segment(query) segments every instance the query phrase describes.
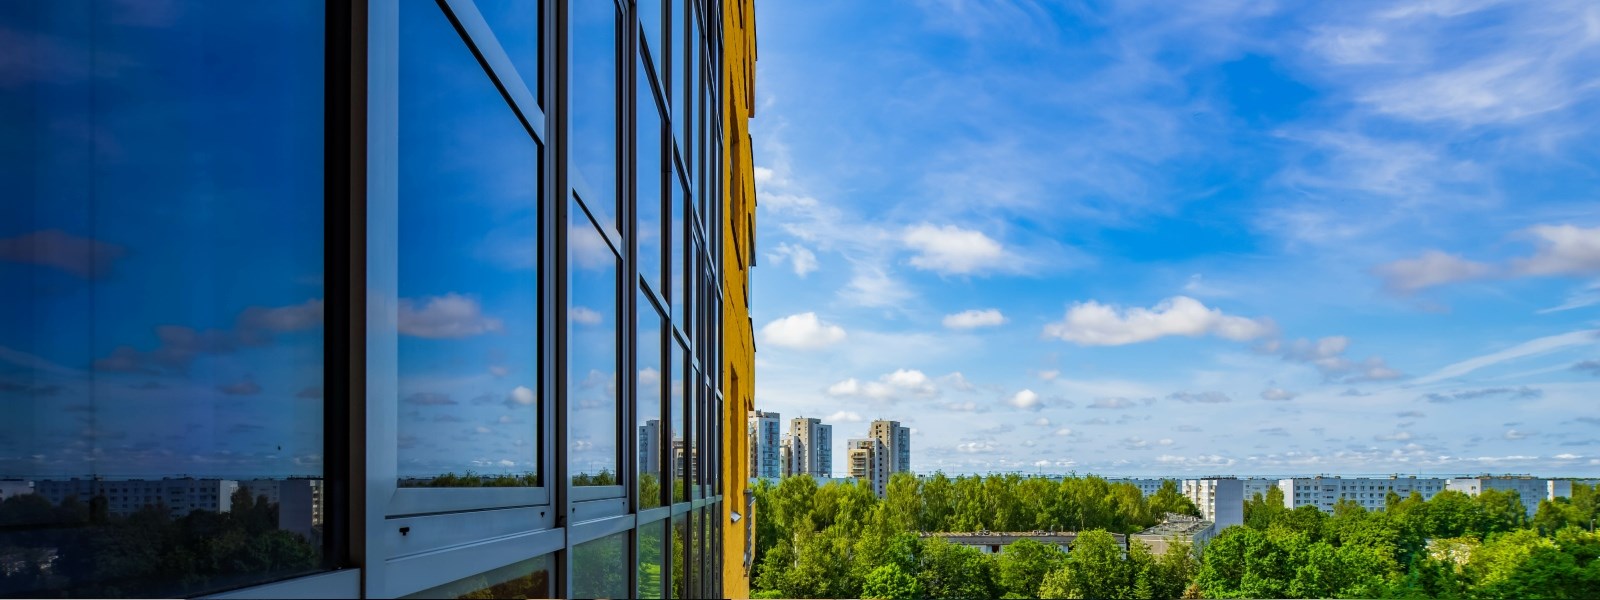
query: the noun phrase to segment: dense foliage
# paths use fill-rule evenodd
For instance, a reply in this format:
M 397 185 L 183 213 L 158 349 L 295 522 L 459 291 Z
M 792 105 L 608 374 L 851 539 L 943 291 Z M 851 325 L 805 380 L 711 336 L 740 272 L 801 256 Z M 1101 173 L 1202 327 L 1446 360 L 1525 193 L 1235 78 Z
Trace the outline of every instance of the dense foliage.
M 82 503 L 73 495 L 57 506 L 37 494 L 15 495 L 0 504 L 0 597 L 76 597 L 182 596 L 313 571 L 322 565 L 318 548 L 299 534 L 278 529 L 278 507 L 263 496 L 251 497 L 247 488 L 240 488 L 231 499 L 231 512 L 194 511 L 175 519 L 164 506 L 151 506 L 125 516 L 110 514 L 103 495 Z
M 1110 533 L 1133 533 L 1157 523 L 1164 513 L 1198 514 L 1172 481 L 1148 500 L 1133 484 L 1115 484 L 1097 477 L 1056 480 L 1008 475 L 950 478 L 940 474 L 921 479 L 898 473 L 890 481 L 881 501 L 866 483 L 817 485 L 811 477 L 792 477 L 775 484 L 763 480 L 756 485 L 757 563 L 754 585 L 757 594 L 769 597 L 969 598 L 1036 597 L 1050 590 L 1068 597 L 1083 595 L 1078 587 L 1042 588 L 1051 575 L 1064 570 L 1093 580 L 1141 582 L 1150 590 L 1183 590 L 1194 566 L 1163 566 L 1145 550 L 1136 560 L 1122 561 L 1120 548 L 1115 564 L 1102 558 L 1089 565 L 1048 545 L 1030 541 L 1016 543 L 997 556 L 935 538 L 924 539 L 919 532 L 1026 531 L 1100 531 L 1118 549 Z M 1176 562 L 1192 561 L 1188 553 L 1178 552 Z M 1100 572 L 1114 565 L 1117 575 Z
M 1207 545 L 1200 560 L 1186 545 L 1157 556 L 1136 540 L 1123 549 L 1112 533 L 1132 533 L 1153 524 L 1165 512 L 1195 514 L 1194 506 L 1170 483 L 1148 499 L 1132 486 L 1090 477 L 1055 480 L 1007 475 L 950 478 L 940 475 L 920 479 L 896 474 L 880 501 L 866 484 L 826 484 L 802 476 L 756 484 L 757 563 L 753 589 L 758 597 L 833 598 L 968 598 L 1017 597 L 1174 598 L 1181 597 L 1600 598 L 1600 537 L 1588 530 L 1598 515 L 1594 487 L 1574 484 L 1572 498 L 1542 502 L 1534 518 L 1528 519 L 1516 492 L 1487 491 L 1475 497 L 1447 490 L 1428 500 L 1391 494 L 1384 510 L 1368 511 L 1355 502 L 1340 502 L 1331 515 L 1309 507 L 1287 509 L 1277 489 L 1245 502 L 1245 525 L 1226 528 Z M 1014 543 L 999 554 L 988 554 L 919 533 L 978 531 L 1071 530 L 1080 534 L 1070 555 L 1030 539 Z

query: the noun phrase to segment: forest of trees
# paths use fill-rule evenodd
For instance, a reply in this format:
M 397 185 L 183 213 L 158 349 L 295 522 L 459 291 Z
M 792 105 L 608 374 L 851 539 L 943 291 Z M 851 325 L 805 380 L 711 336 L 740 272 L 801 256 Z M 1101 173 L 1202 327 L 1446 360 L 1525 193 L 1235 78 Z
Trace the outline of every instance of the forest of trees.
M 1489 491 L 1474 497 L 1447 490 L 1428 500 L 1391 494 L 1384 510 L 1368 512 L 1355 502 L 1341 502 L 1331 515 L 1310 507 L 1287 510 L 1277 489 L 1245 502 L 1245 524 L 1224 529 L 1201 551 L 1183 546 L 1158 556 L 1134 539 L 1125 550 L 1111 534 L 1136 532 L 1158 522 L 1163 513 L 1197 514 L 1172 481 L 1148 499 L 1135 487 L 1090 476 L 1055 480 L 1015 475 L 949 478 L 941 474 L 921 479 L 897 473 L 881 500 L 864 483 L 819 485 L 805 475 L 756 485 L 757 556 L 752 591 L 760 598 L 968 598 L 1019 597 L 1173 598 L 1328 597 L 1415 598 L 1600 598 L 1600 537 L 1591 531 L 1598 513 L 1594 487 L 1574 484 L 1572 498 L 1541 502 L 1535 518 L 1528 519 L 1516 492 Z M 982 531 L 1066 530 L 1080 532 L 1070 554 L 1031 540 L 1017 541 L 995 556 L 920 533 Z
M 179 597 L 315 571 L 322 566 L 321 550 L 299 534 L 278 529 L 278 506 L 263 496 L 251 497 L 248 488 L 241 488 L 231 497 L 231 512 L 195 511 L 175 519 L 164 505 L 149 506 L 126 516 L 108 513 L 103 495 L 81 502 L 74 495 L 56 506 L 38 494 L 15 495 L 0 502 L 0 597 Z

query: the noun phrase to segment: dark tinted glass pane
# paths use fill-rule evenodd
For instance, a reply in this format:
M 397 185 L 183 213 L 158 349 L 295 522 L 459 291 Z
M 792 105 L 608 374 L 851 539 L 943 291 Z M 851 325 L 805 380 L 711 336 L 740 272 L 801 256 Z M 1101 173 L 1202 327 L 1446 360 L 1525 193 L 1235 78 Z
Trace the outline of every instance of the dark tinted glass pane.
M 538 209 L 540 149 L 441 10 L 434 3 L 417 1 L 400 4 L 399 188 L 398 415 L 398 473 L 403 486 L 470 487 L 538 484 L 538 328 Z
M 703 395 L 702 373 L 691 365 L 689 379 L 685 381 L 686 404 L 689 408 L 686 417 L 689 429 L 687 451 L 685 455 L 685 477 L 694 498 L 702 498 L 702 475 L 700 471 L 700 456 L 698 450 L 705 431 L 700 406 Z
M 619 459 L 618 431 L 620 423 L 617 397 L 618 275 L 618 258 L 577 200 L 569 203 L 567 339 L 568 365 L 567 399 L 571 420 L 569 449 L 574 485 L 616 485 Z
M 688 552 L 690 545 L 688 538 L 689 532 L 689 512 L 672 517 L 671 548 L 672 553 L 671 560 L 671 598 L 679 598 L 698 597 L 689 593 L 688 580 Z
M 640 509 L 662 506 L 662 483 L 661 479 L 663 422 L 661 418 L 661 407 L 663 400 L 665 366 L 662 359 L 663 340 L 663 319 L 648 298 L 642 293 L 636 300 L 638 313 L 636 353 L 637 371 L 636 382 L 637 404 L 638 491 Z
M 664 587 L 663 568 L 664 564 L 663 551 L 668 521 L 663 520 L 640 525 L 637 535 L 638 542 L 637 553 L 638 558 L 637 575 L 638 586 L 635 597 L 645 599 L 657 599 L 663 597 Z
M 658 294 L 664 293 L 662 252 L 663 234 L 661 219 L 663 202 L 662 185 L 664 180 L 661 112 L 644 66 L 640 63 L 636 86 L 636 159 L 635 170 L 637 181 L 636 219 L 637 267 L 641 278 Z
M 321 568 L 323 445 L 323 2 L 286 0 L 281 2 L 0 2 L 0 273 L 0 472 L 7 477 L 0 519 L 0 597 L 185 596 L 292 576 Z
M 688 370 L 684 365 L 687 353 L 681 345 L 675 341 L 670 344 L 672 354 L 670 368 L 671 378 L 668 382 L 670 395 L 669 401 L 672 413 L 672 444 L 674 477 L 673 484 L 673 502 L 682 502 L 689 498 L 687 476 L 687 455 L 685 451 L 685 413 L 690 382 L 687 376 Z
M 572 581 L 570 596 L 577 598 L 623 598 L 629 596 L 627 573 L 627 556 L 628 532 L 622 532 L 575 546 L 572 551 Z
M 520 78 L 543 106 L 541 61 L 542 51 L 540 36 L 541 27 L 540 14 L 543 2 L 539 0 L 476 0 L 475 4 L 496 38 L 516 69 Z
M 448 599 L 551 598 L 551 557 L 547 555 L 523 561 L 406 596 L 404 598 L 427 599 Z
M 613 2 L 587 0 L 573 0 L 570 5 L 571 33 L 570 43 L 571 65 L 570 158 L 575 175 L 573 185 L 595 213 L 596 220 L 609 230 L 617 228 L 617 168 L 618 104 L 617 17 Z

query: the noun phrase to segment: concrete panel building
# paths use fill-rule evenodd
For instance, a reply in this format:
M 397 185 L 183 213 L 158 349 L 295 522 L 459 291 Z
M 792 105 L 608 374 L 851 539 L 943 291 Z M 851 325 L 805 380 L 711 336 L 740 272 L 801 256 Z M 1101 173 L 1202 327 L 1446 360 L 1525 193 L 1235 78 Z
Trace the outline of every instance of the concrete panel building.
M 1554 500 L 1561 497 L 1571 497 L 1571 481 L 1562 479 L 1540 479 L 1527 475 L 1485 476 L 1449 479 L 1445 484 L 1446 489 L 1459 491 L 1475 497 L 1485 490 L 1517 491 L 1529 517 L 1534 517 L 1540 500 Z
M 747 433 L 750 451 L 751 477 L 762 478 L 779 478 L 782 474 L 782 468 L 780 452 L 781 436 L 780 415 L 776 412 L 750 411 L 747 421 Z
M 1280 479 L 1278 485 L 1283 492 L 1285 507 L 1292 509 L 1307 505 L 1315 506 L 1325 512 L 1332 512 L 1335 504 L 1342 499 L 1351 500 L 1360 504 L 1367 510 L 1383 510 L 1388 492 L 1393 491 L 1403 498 L 1415 490 L 1426 500 L 1445 489 L 1446 479 L 1394 475 L 1386 478 L 1338 477 L 1322 477 Z
M 821 478 L 832 477 L 831 442 L 831 425 L 822 424 L 818 418 L 792 418 L 787 439 L 789 451 L 789 474 L 806 474 Z
M 1235 478 L 1206 478 L 1185 480 L 1182 487 L 1183 493 L 1199 508 L 1203 519 L 1214 522 L 1218 532 L 1229 526 L 1243 524 L 1243 482 Z

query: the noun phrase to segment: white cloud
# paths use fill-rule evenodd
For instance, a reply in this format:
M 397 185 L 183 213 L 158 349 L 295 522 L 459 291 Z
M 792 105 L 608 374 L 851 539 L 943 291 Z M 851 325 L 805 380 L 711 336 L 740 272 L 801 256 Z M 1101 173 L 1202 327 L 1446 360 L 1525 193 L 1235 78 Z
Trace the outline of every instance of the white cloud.
M 1038 373 L 1038 377 L 1042 380 L 1046 381 L 1050 381 L 1054 380 L 1060 376 L 1060 370 L 1046 370 Z
M 536 399 L 535 394 L 530 388 L 523 386 L 518 386 L 513 389 L 508 398 L 508 403 L 513 403 L 517 405 L 528 406 L 533 405 Z
M 1526 233 L 1534 238 L 1539 248 L 1533 257 L 1514 261 L 1514 268 L 1519 273 L 1529 275 L 1584 275 L 1600 272 L 1600 227 L 1586 228 L 1566 224 L 1562 225 L 1540 225 L 1528 229 Z
M 397 325 L 400 333 L 416 337 L 440 339 L 469 337 L 502 330 L 502 324 L 500 320 L 483 316 L 478 300 L 453 293 L 442 296 L 424 298 L 419 309 L 417 300 L 403 299 L 399 300 Z
M 821 321 L 814 312 L 807 312 L 777 319 L 764 326 L 761 331 L 763 342 L 780 347 L 804 350 L 815 350 L 841 342 L 846 338 L 846 331 L 838 326 Z
M 1174 335 L 1196 337 L 1208 334 L 1236 341 L 1255 339 L 1271 335 L 1276 329 L 1270 320 L 1230 316 L 1217 309 L 1208 308 L 1195 299 L 1184 296 L 1176 296 L 1162 301 L 1152 308 L 1135 307 L 1124 310 L 1112 305 L 1105 305 L 1092 301 L 1075 304 L 1067 312 L 1063 321 L 1046 325 L 1043 332 L 1048 336 L 1086 346 L 1110 346 L 1137 343 Z
M 846 411 L 837 411 L 823 420 L 827 422 L 860 422 L 864 421 L 863 417 L 856 412 Z
M 997 326 L 1007 322 L 999 309 L 974 309 L 944 316 L 942 322 L 945 327 L 953 329 L 970 329 Z
M 1013 395 L 1007 402 L 1012 406 L 1020 409 L 1031 410 L 1036 410 L 1042 406 L 1040 397 L 1034 392 L 1028 389 L 1024 389 Z
M 1259 394 L 1263 399 L 1271 401 L 1285 401 L 1290 400 L 1298 396 L 1297 393 L 1275 386 L 1270 386 Z
M 1520 440 L 1527 438 L 1532 433 L 1525 431 L 1520 431 L 1516 429 L 1508 429 L 1503 435 L 1504 439 L 1513 441 Z
M 958 391 L 969 392 L 974 391 L 978 388 L 964 377 L 961 372 L 952 372 L 938 379 L 939 383 L 953 389 Z
M 1280 340 L 1272 340 L 1261 345 L 1259 349 L 1266 352 L 1276 354 L 1289 361 L 1313 365 L 1321 372 L 1325 380 L 1349 383 L 1392 380 L 1405 376 L 1401 372 L 1389 366 L 1384 359 L 1378 356 L 1370 356 L 1362 361 L 1355 361 L 1343 356 L 1350 343 L 1346 336 L 1327 336 L 1314 342 L 1304 339 L 1286 343 Z
M 818 270 L 818 260 L 814 253 L 806 247 L 800 244 L 791 244 L 784 242 L 776 245 L 773 252 L 767 254 L 769 261 L 775 265 L 782 265 L 787 262 L 796 276 L 804 278 L 810 273 Z
M 1401 431 L 1390 434 L 1376 435 L 1372 438 L 1376 441 L 1405 442 L 1414 439 L 1414 435 L 1408 431 Z
M 1054 435 L 1064 437 L 1072 435 L 1073 431 L 1072 429 L 1063 427 L 1056 430 Z
M 960 228 L 952 225 L 939 226 L 923 223 L 906 229 L 901 236 L 902 242 L 917 254 L 910 259 L 910 264 L 920 269 L 946 274 L 964 275 L 986 270 L 1014 270 L 1018 266 L 999 243 L 982 232 Z
M 1051 425 L 1051 421 L 1047 417 L 1041 416 L 1032 423 L 1033 426 L 1047 427 Z
M 1174 440 L 1167 438 L 1163 438 L 1158 441 L 1158 445 L 1165 446 L 1169 446 L 1173 444 Z
M 1431 287 L 1486 277 L 1493 273 L 1493 268 L 1489 265 L 1468 260 L 1436 250 L 1424 252 L 1419 258 L 1399 260 L 1376 267 L 1373 272 L 1383 280 L 1386 289 L 1393 293 L 1406 295 Z
M 1101 397 L 1092 401 L 1087 407 L 1094 409 L 1124 409 L 1136 407 L 1137 403 L 1132 399 L 1124 397 Z
M 1573 346 L 1594 344 L 1600 341 L 1600 330 L 1581 330 L 1572 332 L 1534 339 L 1500 351 L 1457 362 L 1414 380 L 1412 384 L 1425 384 L 1459 376 L 1495 364 L 1524 357 L 1546 353 Z
M 838 382 L 827 388 L 827 394 L 835 396 L 858 396 L 881 400 L 896 398 L 902 394 L 909 394 L 926 397 L 936 396 L 939 391 L 933 380 L 921 371 L 912 369 L 899 369 L 894 372 L 882 375 L 877 381 L 862 382 L 853 377 Z
M 880 308 L 896 307 L 915 296 L 902 282 L 893 278 L 883 268 L 864 263 L 856 263 L 852 277 L 845 287 L 839 290 L 838 295 L 844 300 L 856 306 Z
M 590 325 L 598 325 L 603 321 L 603 317 L 601 313 L 592 309 L 581 306 L 574 306 L 568 310 L 568 319 L 579 324 Z
M 1176 392 L 1169 395 L 1167 399 L 1180 401 L 1188 403 L 1226 403 L 1232 401 L 1225 393 L 1214 391 L 1208 391 L 1199 393 L 1187 392 Z
M 967 453 L 987 453 L 996 451 L 999 448 L 992 442 L 971 442 L 959 444 L 956 448 L 958 452 Z

